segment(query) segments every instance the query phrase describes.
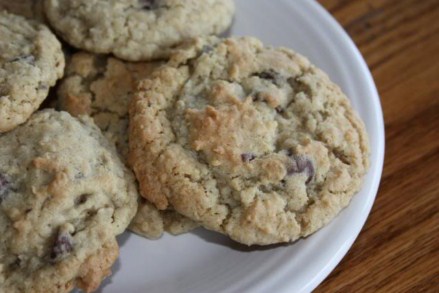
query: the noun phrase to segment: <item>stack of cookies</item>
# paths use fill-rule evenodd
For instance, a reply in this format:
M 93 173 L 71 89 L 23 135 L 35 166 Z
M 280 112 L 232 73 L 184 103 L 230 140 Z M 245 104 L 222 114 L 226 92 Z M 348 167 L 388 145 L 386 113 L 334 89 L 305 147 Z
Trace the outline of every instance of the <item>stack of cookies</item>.
M 199 226 L 227 235 L 235 241 L 248 245 L 266 245 L 293 241 L 309 235 L 324 226 L 344 208 L 359 189 L 368 166 L 368 141 L 364 126 L 352 109 L 348 99 L 328 77 L 305 58 L 289 49 L 268 47 L 253 37 L 221 38 L 217 36 L 231 26 L 234 13 L 233 0 L 44 0 L 21 0 L 12 2 L 0 0 L 0 233 L 0 292 L 67 292 L 76 287 L 88 292 L 95 291 L 108 274 L 119 253 L 116 237 L 127 229 L 150 239 L 157 239 L 165 232 L 180 234 Z

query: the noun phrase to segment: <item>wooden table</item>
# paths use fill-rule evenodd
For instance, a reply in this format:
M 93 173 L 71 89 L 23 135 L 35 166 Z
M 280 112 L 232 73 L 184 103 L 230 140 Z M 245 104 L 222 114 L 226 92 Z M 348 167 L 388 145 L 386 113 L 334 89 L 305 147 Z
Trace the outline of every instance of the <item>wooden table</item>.
M 357 45 L 368 63 L 378 88 L 384 113 L 386 137 L 386 151 L 383 176 L 378 194 L 368 221 L 351 249 L 339 265 L 321 285 L 314 292 L 439 292 L 439 0 L 318 0 L 322 5 L 339 21 Z

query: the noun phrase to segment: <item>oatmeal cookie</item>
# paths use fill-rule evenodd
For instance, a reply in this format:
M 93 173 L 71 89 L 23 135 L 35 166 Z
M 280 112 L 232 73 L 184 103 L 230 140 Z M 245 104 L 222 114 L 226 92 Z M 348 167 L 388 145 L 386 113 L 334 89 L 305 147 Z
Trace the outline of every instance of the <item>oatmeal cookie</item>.
M 234 2 L 230 0 L 138 0 L 46 0 L 44 4 L 46 13 L 50 23 L 61 36 L 72 46 L 95 53 L 112 53 L 119 58 L 130 61 L 147 61 L 160 58 L 167 58 L 175 45 L 188 38 L 204 35 L 219 34 L 226 30 L 231 24 L 234 13 Z
M 92 117 L 94 121 L 110 141 L 114 142 L 122 158 L 126 158 L 128 153 L 128 105 L 131 99 L 138 80 L 146 78 L 163 63 L 159 62 L 146 62 L 136 63 L 124 62 L 115 58 L 81 52 L 74 55 L 68 65 L 66 71 L 66 76 L 62 81 L 59 88 L 59 107 L 75 116 L 88 115 Z M 129 228 L 136 233 L 153 239 L 161 236 L 164 230 L 174 234 L 180 234 L 188 231 L 197 226 L 194 222 L 172 211 L 159 211 L 151 204 L 145 200 L 140 201 L 138 213 Z
M 77 119 L 64 112 L 46 110 L 34 114 L 26 123 L 7 133 L 0 136 L 0 232 L 2 236 L 0 242 L 0 292 L 70 292 L 74 286 L 89 292 L 97 289 L 103 278 L 110 274 L 112 265 L 118 256 L 118 245 L 115 237 L 126 229 L 137 210 L 137 195 L 135 179 L 120 160 L 113 145 L 109 143 L 89 118 Z
M 169 63 L 153 73 L 152 77 L 141 82 L 130 107 L 130 150 L 129 161 L 138 179 L 142 194 L 161 210 L 171 206 L 180 213 L 198 222 L 206 228 L 226 234 L 235 240 L 248 245 L 287 242 L 309 235 L 325 225 L 348 205 L 353 195 L 359 190 L 368 166 L 368 138 L 363 124 L 338 86 L 329 80 L 328 76 L 300 55 L 289 49 L 264 46 L 258 39 L 246 37 L 220 40 L 215 38 L 195 40 L 173 55 Z
M 35 21 L 29 20 L 23 17 L 7 13 L 4 11 L 0 13 L 0 68 L 0 133 L 8 131 L 25 122 L 33 112 L 37 110 L 48 94 L 50 87 L 55 85 L 56 81 L 62 76 L 64 68 L 64 57 L 60 43 L 55 36 L 46 26 Z

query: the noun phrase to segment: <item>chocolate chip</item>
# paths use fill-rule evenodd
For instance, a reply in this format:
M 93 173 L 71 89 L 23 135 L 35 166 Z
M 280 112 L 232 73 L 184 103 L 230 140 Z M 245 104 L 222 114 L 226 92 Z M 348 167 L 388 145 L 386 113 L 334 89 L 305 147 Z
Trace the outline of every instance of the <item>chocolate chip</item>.
M 251 99 L 255 102 L 265 102 L 265 101 L 261 92 L 257 92 L 253 94 L 252 96 L 253 98 Z
M 155 0 L 139 0 L 139 3 L 142 9 L 151 10 L 157 9 L 159 5 L 158 4 L 159 1 Z
M 0 203 L 5 199 L 10 189 L 11 185 L 9 181 L 4 174 L 0 173 Z
M 273 80 L 275 80 L 277 75 L 277 73 L 271 70 L 269 71 L 264 71 L 259 73 L 255 73 L 254 76 L 256 76 L 262 79 Z
M 307 184 L 311 181 L 314 176 L 315 172 L 314 167 L 312 162 L 308 157 L 301 155 L 292 155 L 291 158 L 291 163 L 287 168 L 287 174 L 290 176 L 295 174 L 299 174 L 304 173 L 307 175 L 306 185 Z
M 280 86 L 281 76 L 278 72 L 274 72 L 276 71 L 269 69 L 271 70 L 264 71 L 257 73 L 253 74 L 253 76 L 256 76 L 262 79 L 268 80 L 270 81 L 274 84 L 278 86 Z
M 10 60 L 10 62 L 24 62 L 28 63 L 32 65 L 35 65 L 35 57 L 32 55 L 23 55 Z
M 91 194 L 82 194 L 77 198 L 75 200 L 75 205 L 80 205 L 85 203 L 90 195 Z
M 9 265 L 11 269 L 15 270 L 19 268 L 20 268 L 20 267 L 22 263 L 21 258 L 20 260 L 20 256 L 17 256 L 15 260 L 16 261 L 14 261 Z
M 243 153 L 242 155 L 241 153 L 241 158 L 243 162 L 247 163 L 254 160 L 255 158 L 256 160 L 256 155 L 251 153 Z
M 65 233 L 59 233 L 54 243 L 50 257 L 52 261 L 56 261 L 61 259 L 65 257 L 71 252 L 73 251 L 73 241 L 72 237 L 69 233 L 63 232 Z
M 284 109 L 280 106 L 277 106 L 275 109 L 278 114 L 280 114 L 284 113 Z
M 8 96 L 9 90 L 8 90 L 3 86 L 0 84 L 0 98 L 4 96 Z
M 38 86 L 38 90 L 42 90 L 40 91 L 46 90 L 50 87 L 46 86 L 48 85 L 42 84 Z
M 76 178 L 74 179 L 81 179 L 85 177 L 83 173 L 81 172 L 77 172 L 79 173 L 76 173 L 74 177 Z
M 202 48 L 202 52 L 205 53 L 209 53 L 214 50 L 214 47 L 209 45 L 204 45 Z

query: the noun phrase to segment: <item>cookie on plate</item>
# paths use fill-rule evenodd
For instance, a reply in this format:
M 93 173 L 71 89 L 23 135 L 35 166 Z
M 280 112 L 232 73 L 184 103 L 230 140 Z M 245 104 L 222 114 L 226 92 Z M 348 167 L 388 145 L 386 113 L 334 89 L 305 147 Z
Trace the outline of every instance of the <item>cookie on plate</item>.
M 27 18 L 37 20 L 41 22 L 45 22 L 45 19 L 43 7 L 43 0 L 13 0 L 15 1 L 7 0 L 0 0 L 0 11 L 5 10 L 11 13 L 23 16 Z
M 141 82 L 130 107 L 130 150 L 129 161 L 139 181 L 142 194 L 162 210 L 171 206 L 180 213 L 198 222 L 205 227 L 228 235 L 235 240 L 248 245 L 287 242 L 309 235 L 325 225 L 349 204 L 352 197 L 359 189 L 368 166 L 368 140 L 363 124 L 354 112 L 347 97 L 328 77 L 305 58 L 289 49 L 266 47 L 256 38 L 241 38 L 196 40 L 171 57 L 169 64 L 156 71 L 151 78 Z
M 159 62 L 150 62 L 134 63 L 124 62 L 115 58 L 102 55 L 97 55 L 84 52 L 80 52 L 73 55 L 66 68 L 66 73 L 58 88 L 58 105 L 60 109 L 68 112 L 74 116 L 85 115 L 91 116 L 96 124 L 103 132 L 109 140 L 115 144 L 120 154 L 125 158 L 128 151 L 128 106 L 138 79 L 143 79 L 149 76 L 155 68 L 162 64 Z
M 113 145 L 109 143 L 89 118 L 77 119 L 64 112 L 45 110 L 36 113 L 24 124 L 11 131 L 0 136 L 0 232 L 2 236 L 0 242 L 0 292 L 69 292 L 75 286 L 87 292 L 97 289 L 103 278 L 110 274 L 112 265 L 118 256 L 118 246 L 115 236 L 123 232 L 129 224 L 137 209 L 137 196 L 135 179 L 120 160 Z
M 46 26 L 35 21 L 29 20 L 23 17 L 7 13 L 4 11 L 0 13 L 0 68 L 0 133 L 8 131 L 25 122 L 30 116 L 40 105 L 47 96 L 51 86 L 55 85 L 56 81 L 62 76 L 64 67 L 64 56 L 59 42 L 53 34 Z
M 139 235 L 152 239 L 159 238 L 163 233 L 165 231 L 174 235 L 185 233 L 199 226 L 197 223 L 186 217 L 172 210 L 168 210 L 160 211 L 152 204 L 147 200 L 143 198 L 140 198 L 139 205 L 137 213 L 131 223 L 129 229 Z
M 198 36 L 223 33 L 231 24 L 234 13 L 234 5 L 233 0 L 187 0 L 183 1 L 177 0 L 85 0 L 72 1 L 68 0 L 45 0 L 45 10 L 50 23 L 66 41 L 75 47 L 95 53 L 112 53 L 119 58 L 130 61 L 145 61 L 167 57 L 174 46 L 185 39 Z
M 90 115 L 106 137 L 115 144 L 122 157 L 126 159 L 128 152 L 128 105 L 130 101 L 138 80 L 146 78 L 162 63 L 155 62 L 129 63 L 110 57 L 80 52 L 73 56 L 66 69 L 66 76 L 62 81 L 59 88 L 59 108 L 70 113 L 75 116 L 84 115 Z M 149 238 L 158 238 L 165 230 L 174 234 L 179 234 L 187 231 L 197 226 L 194 222 L 171 211 L 159 211 L 145 199 L 139 203 L 139 211 L 130 228 L 135 232 Z

